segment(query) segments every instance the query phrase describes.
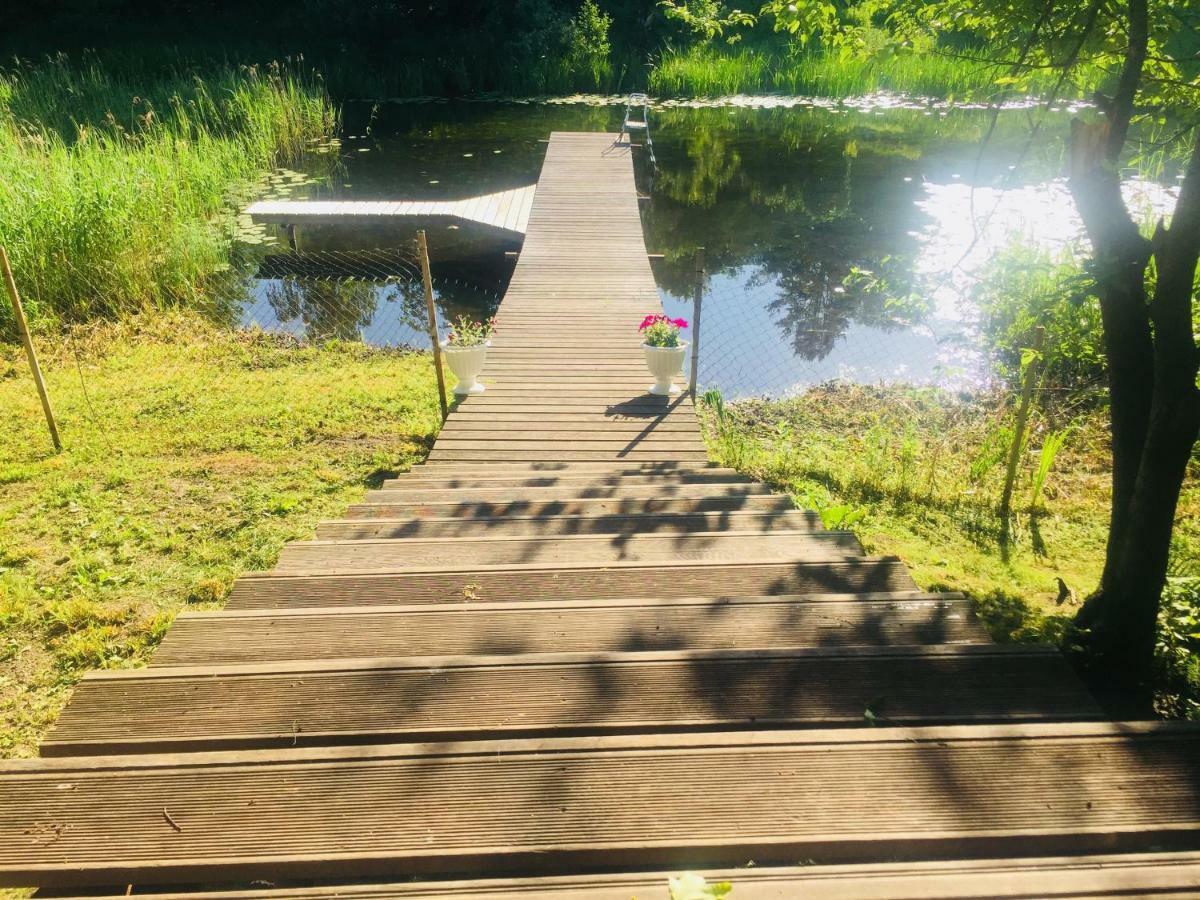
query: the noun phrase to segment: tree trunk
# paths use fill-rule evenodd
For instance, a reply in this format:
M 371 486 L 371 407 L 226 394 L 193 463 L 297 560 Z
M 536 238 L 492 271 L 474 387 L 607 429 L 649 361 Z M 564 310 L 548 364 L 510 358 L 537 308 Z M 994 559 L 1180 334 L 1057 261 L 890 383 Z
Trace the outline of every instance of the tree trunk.
M 1153 241 L 1137 240 L 1153 251 L 1157 276 L 1152 303 L 1145 303 L 1145 262 L 1133 278 L 1135 261 L 1125 223 L 1133 224 L 1124 208 L 1115 228 L 1110 193 L 1101 223 L 1094 195 L 1080 199 L 1083 192 L 1096 186 L 1090 178 L 1073 187 L 1099 256 L 1107 248 L 1118 264 L 1099 266 L 1098 280 L 1110 373 L 1114 457 L 1112 522 L 1101 590 L 1088 599 L 1076 620 L 1080 642 L 1088 654 L 1088 670 L 1108 685 L 1142 692 L 1152 675 L 1159 603 L 1168 568 L 1170 543 L 1182 483 L 1200 430 L 1200 392 L 1196 385 L 1200 356 L 1193 334 L 1192 299 L 1200 250 L 1200 138 L 1198 134 L 1170 229 L 1160 225 Z M 1137 340 L 1111 330 L 1132 328 Z
M 1109 382 L 1113 456 L 1110 524 L 1102 591 L 1110 581 L 1110 572 L 1130 519 L 1128 513 L 1144 449 L 1154 388 L 1154 347 L 1145 289 L 1145 272 L 1151 253 L 1150 242 L 1140 234 L 1122 199 L 1119 176 L 1107 162 L 1106 147 L 1109 130 L 1105 124 L 1091 125 L 1076 121 L 1072 128 L 1072 172 L 1070 187 L 1093 248 L 1095 285 L 1099 296 Z

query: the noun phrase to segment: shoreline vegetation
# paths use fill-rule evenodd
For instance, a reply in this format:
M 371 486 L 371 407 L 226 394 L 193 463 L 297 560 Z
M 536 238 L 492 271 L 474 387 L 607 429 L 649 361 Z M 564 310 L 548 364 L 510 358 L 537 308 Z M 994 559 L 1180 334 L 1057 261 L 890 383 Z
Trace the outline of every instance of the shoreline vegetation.
M 320 79 L 292 65 L 214 66 L 201 72 L 177 67 L 150 77 L 136 71 L 113 70 L 93 55 L 74 62 L 61 54 L 36 65 L 21 64 L 0 71 L 0 237 L 8 250 L 31 321 L 51 326 L 194 302 L 207 278 L 226 264 L 234 231 L 234 213 L 239 193 L 276 167 L 295 161 L 312 144 L 334 137 L 339 116 Z M 0 303 L 0 336 L 12 330 L 11 310 Z
M 1005 66 L 937 53 L 897 55 L 882 60 L 860 55 L 848 56 L 811 52 L 782 55 L 746 47 L 716 49 L 705 44 L 688 48 L 663 50 L 648 76 L 648 90 L 652 95 L 674 98 L 706 98 L 742 94 L 770 93 L 827 98 L 843 98 L 883 91 L 936 100 L 973 97 L 987 101 L 1004 99 L 1008 95 L 995 85 L 1006 73 Z M 1031 74 L 1024 95 L 1068 101 L 1084 97 L 1103 80 L 1099 70 L 1082 70 L 1064 92 L 1055 72 Z

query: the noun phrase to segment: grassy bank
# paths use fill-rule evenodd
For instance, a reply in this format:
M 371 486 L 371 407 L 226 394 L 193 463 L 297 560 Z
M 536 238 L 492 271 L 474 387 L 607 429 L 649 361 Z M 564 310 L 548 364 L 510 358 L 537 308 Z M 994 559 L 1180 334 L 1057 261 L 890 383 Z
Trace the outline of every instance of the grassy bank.
M 1009 73 L 1000 67 L 932 52 L 873 58 L 859 55 L 846 57 L 816 53 L 775 54 L 748 47 L 727 50 L 701 44 L 685 50 L 665 49 L 648 75 L 649 91 L 656 96 L 697 97 L 777 92 L 794 95 L 842 98 L 884 90 L 919 96 L 940 98 L 996 95 L 996 79 Z M 1056 72 L 1033 73 L 1023 91 L 1046 97 L 1058 86 Z M 1099 72 L 1081 71 L 1059 94 L 1066 97 L 1078 96 L 1098 82 Z
M 423 457 L 439 420 L 432 366 L 425 355 L 370 350 L 357 343 L 302 348 L 268 336 L 220 332 L 185 314 L 156 315 L 85 330 L 41 349 L 66 448 L 53 456 L 32 384 L 16 347 L 0 347 L 0 756 L 29 756 L 85 669 L 130 666 L 143 661 L 180 608 L 217 604 L 239 572 L 270 567 L 286 540 L 311 537 L 316 521 L 336 514 L 378 479 Z
M 276 165 L 296 159 L 307 144 L 330 136 L 336 126 L 336 114 L 319 80 L 278 65 L 262 68 L 215 65 L 198 72 L 184 68 L 150 73 L 129 60 L 122 66 L 102 66 L 92 57 L 73 63 L 61 57 L 35 66 L 19 65 L 0 71 L 0 237 L 9 253 L 32 318 L 74 321 L 185 302 L 196 293 L 199 283 L 226 260 L 238 191 Z M 11 318 L 6 304 L 0 304 L 0 331 Z
M 1108 425 L 1103 410 L 1036 416 L 1017 484 L 1008 543 L 1003 544 L 996 510 L 1004 478 L 1005 454 L 1011 439 L 1011 408 L 999 397 L 964 398 L 932 390 L 846 386 L 818 388 L 792 400 L 705 404 L 705 426 L 716 459 L 790 491 L 801 506 L 818 509 L 828 525 L 854 528 L 870 553 L 900 555 L 922 588 L 960 590 L 973 597 L 994 635 L 1000 640 L 1059 639 L 1079 603 L 1098 583 L 1104 557 L 1109 499 Z M 1173 580 L 1163 630 L 1163 712 L 1200 717 L 1200 464 L 1198 459 L 1186 485 L 1177 518 Z M 1032 484 L 1049 431 L 1066 430 L 1066 438 L 1039 493 Z M 1057 578 L 1062 578 L 1073 594 L 1060 604 Z

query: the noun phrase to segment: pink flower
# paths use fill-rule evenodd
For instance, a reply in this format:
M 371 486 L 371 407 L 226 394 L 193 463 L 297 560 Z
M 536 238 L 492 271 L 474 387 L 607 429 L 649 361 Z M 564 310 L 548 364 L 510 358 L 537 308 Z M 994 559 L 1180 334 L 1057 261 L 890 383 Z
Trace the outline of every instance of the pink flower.
M 678 329 L 686 328 L 688 324 L 687 320 L 681 318 L 677 319 L 672 319 L 664 314 L 648 314 L 643 320 L 639 327 L 639 331 L 643 331 L 652 326 L 660 324 L 665 324 Z

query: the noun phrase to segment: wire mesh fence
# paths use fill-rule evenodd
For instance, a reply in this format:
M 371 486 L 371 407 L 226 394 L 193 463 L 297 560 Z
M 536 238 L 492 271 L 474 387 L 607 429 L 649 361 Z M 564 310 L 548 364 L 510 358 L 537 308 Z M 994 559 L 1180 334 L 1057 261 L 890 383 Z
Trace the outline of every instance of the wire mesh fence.
M 245 247 L 182 301 L 139 314 L 100 318 L 86 324 L 33 327 L 30 334 L 65 447 L 98 440 L 115 449 L 172 411 L 180 433 L 210 451 L 223 441 L 233 450 L 238 442 L 271 443 L 273 420 L 320 406 L 328 410 L 327 420 L 345 419 L 365 401 L 365 387 L 376 384 L 381 416 L 390 401 L 437 409 L 429 317 L 416 242 L 391 249 L 294 251 Z M 456 317 L 487 318 L 500 303 L 495 287 L 482 280 L 433 276 L 430 282 L 439 334 Z M 0 353 L 0 381 L 9 381 L 3 418 L 41 421 L 42 413 L 23 347 L 9 342 Z M 117 305 L 93 295 L 85 272 L 73 272 L 65 281 L 79 285 L 79 296 L 47 298 L 33 294 L 31 304 L 46 319 L 51 308 L 76 311 Z M 205 427 L 205 421 L 225 420 L 237 409 L 244 411 L 245 425 L 232 431 Z M 13 279 L 20 289 L 20 270 Z

